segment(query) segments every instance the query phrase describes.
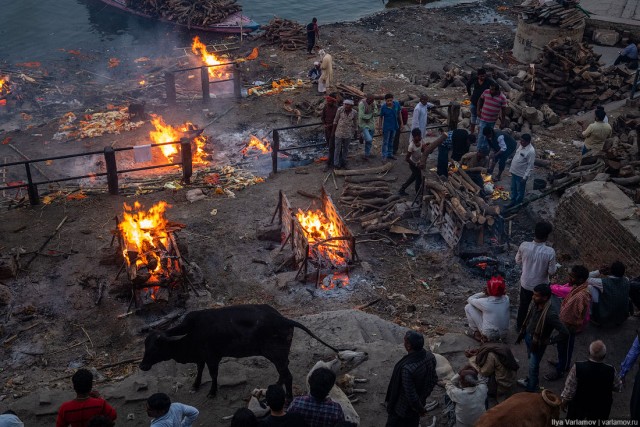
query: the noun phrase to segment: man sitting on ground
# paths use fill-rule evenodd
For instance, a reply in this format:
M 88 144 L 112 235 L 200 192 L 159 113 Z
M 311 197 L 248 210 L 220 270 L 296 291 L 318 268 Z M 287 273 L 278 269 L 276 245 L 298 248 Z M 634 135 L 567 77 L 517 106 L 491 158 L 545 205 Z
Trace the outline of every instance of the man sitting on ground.
M 321 72 L 320 63 L 316 61 L 313 68 L 309 70 L 308 74 L 308 78 L 310 79 L 313 84 L 317 84 L 319 79 L 321 76 Z
M 109 405 L 104 399 L 100 398 L 98 391 L 92 391 L 93 379 L 92 373 L 86 369 L 79 369 L 72 377 L 73 387 L 76 393 L 76 398 L 61 405 L 59 409 L 56 423 L 56 427 L 85 427 L 94 416 L 99 415 L 106 415 L 112 420 L 117 419 L 117 414 L 114 408 Z
M 486 410 L 485 402 L 487 398 L 487 386 L 483 382 L 479 381 L 477 373 L 472 367 L 465 367 L 457 374 L 452 377 L 446 384 L 446 394 L 451 401 L 455 404 L 456 427 L 460 427 L 473 426 L 477 420 Z
M 309 377 L 309 395 L 296 397 L 292 402 L 288 409 L 289 414 L 299 414 L 303 416 L 309 427 L 333 427 L 337 422 L 345 420 L 343 411 L 340 405 L 332 400 L 328 397 L 330 390 L 334 386 L 336 378 L 335 374 L 327 368 L 322 367 L 313 371 Z
M 266 400 L 270 410 L 270 415 L 263 419 L 260 425 L 262 427 L 309 427 L 302 415 L 293 413 L 286 413 L 284 409 L 285 399 L 285 392 L 282 386 L 277 384 L 273 384 L 268 387 L 266 393 Z
M 191 427 L 199 415 L 199 411 L 194 407 L 176 402 L 172 403 L 169 396 L 164 393 L 155 393 L 148 398 L 146 404 L 147 415 L 152 418 L 150 427 Z
M 591 319 L 592 323 L 601 326 L 617 326 L 623 323 L 629 315 L 630 309 L 629 301 L 630 285 L 628 280 L 624 277 L 625 271 L 625 265 L 619 261 L 615 261 L 610 266 L 591 272 L 587 281 L 592 300 Z M 598 278 L 601 274 L 608 275 L 608 277 Z
M 626 63 L 627 67 L 634 70 L 638 68 L 638 48 L 634 40 L 629 39 L 628 45 L 624 49 L 620 51 L 618 56 L 613 65 L 617 65 L 621 63 Z
M 477 293 L 468 298 L 468 303 L 465 307 L 465 311 L 470 330 L 470 335 L 475 339 L 479 341 L 497 341 L 506 338 L 508 332 L 509 318 L 509 297 L 505 295 L 506 291 L 505 283 L 503 277 L 497 276 L 492 278 L 488 281 L 484 292 Z

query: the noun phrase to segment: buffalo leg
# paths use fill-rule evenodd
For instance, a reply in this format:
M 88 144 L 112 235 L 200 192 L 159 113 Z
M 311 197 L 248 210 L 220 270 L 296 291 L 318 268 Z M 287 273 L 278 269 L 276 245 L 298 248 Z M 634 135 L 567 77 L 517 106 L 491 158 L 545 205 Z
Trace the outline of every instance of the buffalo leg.
M 194 391 L 198 390 L 201 384 L 202 375 L 205 364 L 204 362 L 198 362 L 197 365 L 197 374 L 194 382 L 192 387 Z
M 278 372 L 279 376 L 277 383 L 279 385 L 285 385 L 287 399 L 292 400 L 293 397 L 292 382 L 293 377 L 288 367 L 289 361 L 287 358 L 268 358 L 275 366 Z
M 222 359 L 216 358 L 212 358 L 206 362 L 212 382 L 210 391 L 207 397 L 212 398 L 216 396 L 217 392 L 217 380 L 219 364 Z

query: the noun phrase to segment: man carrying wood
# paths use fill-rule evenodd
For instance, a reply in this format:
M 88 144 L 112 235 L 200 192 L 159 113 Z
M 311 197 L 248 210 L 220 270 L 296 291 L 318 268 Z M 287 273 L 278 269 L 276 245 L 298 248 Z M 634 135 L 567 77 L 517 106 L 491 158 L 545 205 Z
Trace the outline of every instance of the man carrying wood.
M 491 82 L 488 89 L 483 92 L 478 101 L 478 108 L 477 106 L 479 120 L 478 124 L 479 128 L 478 147 L 478 151 L 483 151 L 488 155 L 489 149 L 486 139 L 483 134 L 483 128 L 488 127 L 493 129 L 497 120 L 500 119 L 501 126 L 504 127 L 505 123 L 507 100 L 504 94 L 501 93 L 499 84 Z
M 416 194 L 418 194 L 423 180 L 422 172 L 425 167 L 427 158 L 446 138 L 446 134 L 441 135 L 437 140 L 430 144 L 424 144 L 422 140 L 422 134 L 419 128 L 414 128 L 411 133 L 412 139 L 409 145 L 405 160 L 409 163 L 412 174 L 410 177 L 401 187 L 398 194 L 403 195 L 407 195 L 406 190 L 414 181 Z
M 349 144 L 352 139 L 357 138 L 358 120 L 358 114 L 353 108 L 354 102 L 350 99 L 344 99 L 342 107 L 338 108 L 333 124 L 333 129 L 332 134 L 335 139 L 334 166 L 337 169 L 346 169 Z
M 489 155 L 490 163 L 488 170 L 488 173 L 492 175 L 496 164 L 499 164 L 499 170 L 495 181 L 500 181 L 503 172 L 506 166 L 506 162 L 516 150 L 518 144 L 515 139 L 505 132 L 497 131 L 493 128 L 485 127 L 483 130 L 484 137 L 487 139 L 491 152 Z
M 511 187 L 511 202 L 507 207 L 507 209 L 523 203 L 526 188 L 526 184 L 534 165 L 535 159 L 535 149 L 531 144 L 531 134 L 522 134 L 520 144 L 516 151 L 510 167 L 510 172 L 512 176 Z

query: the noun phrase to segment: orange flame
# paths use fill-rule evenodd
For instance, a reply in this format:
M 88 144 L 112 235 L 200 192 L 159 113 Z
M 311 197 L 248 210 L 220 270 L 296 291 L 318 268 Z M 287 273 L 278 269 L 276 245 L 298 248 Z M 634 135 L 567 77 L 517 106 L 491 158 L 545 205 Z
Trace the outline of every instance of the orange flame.
M 139 85 L 145 85 L 146 83 L 146 81 L 144 80 L 140 80 L 139 83 Z
M 164 215 L 166 208 L 170 206 L 166 202 L 161 201 L 154 205 L 146 212 L 140 203 L 136 201 L 132 207 L 124 202 L 124 207 L 123 220 L 117 225 L 120 231 L 124 240 L 123 254 L 128 266 L 134 261 L 137 267 L 154 265 L 152 259 L 155 259 L 155 266 L 151 272 L 156 273 L 162 269 L 160 256 L 153 250 L 167 247 L 168 236 L 166 228 L 168 222 Z
M 265 139 L 261 141 L 260 139 L 253 135 L 250 135 L 250 140 L 246 147 L 241 150 L 242 154 L 246 155 L 249 150 L 251 149 L 259 151 L 262 153 L 268 153 L 272 151 L 269 142 Z
M 155 143 L 178 142 L 183 136 L 183 132 L 198 129 L 190 122 L 186 122 L 176 129 L 172 126 L 166 124 L 161 116 L 153 115 L 151 122 L 156 130 L 149 133 L 151 140 Z M 194 164 L 206 165 L 208 163 L 207 159 L 207 154 L 204 149 L 207 142 L 207 137 L 203 135 L 199 135 L 192 140 L 195 142 L 195 149 L 192 156 Z M 178 155 L 178 143 L 160 146 L 161 151 L 170 162 L 173 162 L 173 156 Z
M 207 65 L 218 65 L 223 63 L 215 54 L 208 52 L 206 45 L 200 41 L 199 37 L 195 36 L 191 47 L 193 53 L 200 56 L 203 62 Z M 217 66 L 215 67 L 208 67 L 209 77 L 216 79 L 227 79 L 231 77 L 228 66 Z
M 329 260 L 335 267 L 346 266 L 347 262 L 345 255 L 348 245 L 347 240 L 335 240 L 321 244 L 320 243 L 328 239 L 342 236 L 337 225 L 329 220 L 321 210 L 303 212 L 300 208 L 295 216 L 302 227 L 306 237 L 312 249 L 317 251 L 320 256 L 325 260 Z
M 336 288 L 336 287 L 340 287 L 344 288 L 349 286 L 349 277 L 347 273 L 343 272 L 334 272 L 328 280 L 328 284 L 321 283 L 319 288 L 326 291 L 328 290 L 332 290 Z
M 4 92 L 8 92 L 9 90 L 9 77 L 7 76 L 0 76 L 0 94 L 2 94 Z

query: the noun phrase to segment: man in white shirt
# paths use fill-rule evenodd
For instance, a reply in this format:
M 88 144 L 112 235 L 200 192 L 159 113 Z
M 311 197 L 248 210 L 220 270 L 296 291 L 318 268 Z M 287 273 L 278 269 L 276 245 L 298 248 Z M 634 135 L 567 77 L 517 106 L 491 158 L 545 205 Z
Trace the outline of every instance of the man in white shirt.
M 526 182 L 530 175 L 534 165 L 535 159 L 535 150 L 531 143 L 531 134 L 522 134 L 520 143 L 511 162 L 510 171 L 512 176 L 511 189 L 511 203 L 506 207 L 509 208 L 518 205 L 523 202 L 526 188 Z
M 426 137 L 426 128 L 428 120 L 428 110 L 436 106 L 428 101 L 428 96 L 425 94 L 420 94 L 420 101 L 415 107 L 413 111 L 411 129 L 415 129 L 416 128 L 420 129 L 422 137 Z
M 501 276 L 491 278 L 488 282 L 484 292 L 477 293 L 468 298 L 468 303 L 465 307 L 465 311 L 470 330 L 473 338 L 479 341 L 497 341 L 501 339 L 506 339 L 508 331 L 509 317 L 509 297 L 505 295 L 506 291 L 505 281 Z
M 199 411 L 194 407 L 176 402 L 172 403 L 168 395 L 164 393 L 155 393 L 147 399 L 146 407 L 148 416 L 152 418 L 150 427 L 191 427 L 199 415 Z
M 445 385 L 447 397 L 455 404 L 456 427 L 470 427 L 474 425 L 478 419 L 486 410 L 485 402 L 487 398 L 488 388 L 484 381 L 479 381 L 477 372 L 470 367 L 465 367 L 457 374 L 452 377 Z
M 533 294 L 533 290 L 538 284 L 549 284 L 549 276 L 555 274 L 557 268 L 555 250 L 545 244 L 554 227 L 549 222 L 543 221 L 537 223 L 535 227 L 534 238 L 533 242 L 523 242 L 520 246 L 515 258 L 516 263 L 522 265 L 522 271 L 520 281 L 521 286 L 519 300 L 519 306 L 516 325 L 519 332 L 525 319 Z

